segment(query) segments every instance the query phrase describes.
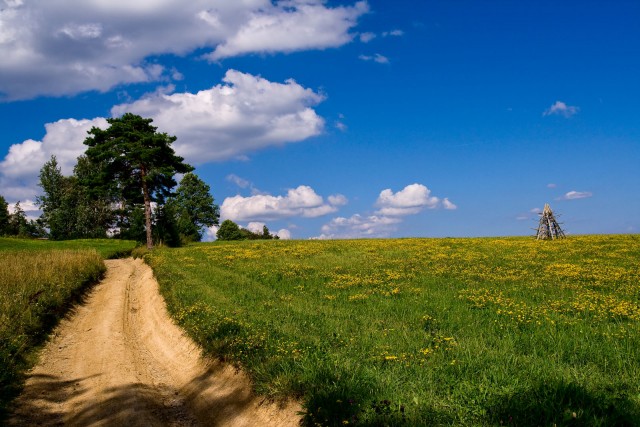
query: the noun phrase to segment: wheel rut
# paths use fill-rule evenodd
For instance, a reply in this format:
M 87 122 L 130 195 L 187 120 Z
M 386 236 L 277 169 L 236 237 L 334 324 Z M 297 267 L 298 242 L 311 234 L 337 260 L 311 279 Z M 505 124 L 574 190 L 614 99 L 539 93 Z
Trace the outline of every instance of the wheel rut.
M 275 426 L 298 425 L 300 407 L 296 403 L 280 404 L 269 403 L 251 393 L 250 383 L 244 374 L 229 366 L 202 358 L 200 349 L 170 318 L 150 268 L 140 260 L 107 260 L 107 275 L 89 294 L 85 303 L 77 307 L 57 328 L 41 353 L 39 362 L 30 372 L 22 394 L 16 399 L 9 425 L 80 426 L 120 425 L 139 426 Z

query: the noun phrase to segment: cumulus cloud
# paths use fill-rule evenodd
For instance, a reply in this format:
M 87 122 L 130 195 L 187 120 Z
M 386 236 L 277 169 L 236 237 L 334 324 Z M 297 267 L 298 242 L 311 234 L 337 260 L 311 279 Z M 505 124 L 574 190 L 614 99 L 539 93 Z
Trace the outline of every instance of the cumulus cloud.
M 455 210 L 457 209 L 457 205 L 456 205 L 450 201 L 449 200 L 448 198 L 444 198 L 442 202 L 443 207 L 448 210 Z
M 26 220 L 37 220 L 40 216 L 42 212 L 34 200 L 27 199 L 20 201 L 20 206 L 21 210 L 25 213 Z M 8 203 L 7 209 L 10 214 L 14 214 L 16 210 L 16 206 L 17 202 L 15 203 Z
M 38 141 L 30 139 L 11 146 L 8 153 L 0 164 L 0 190 L 5 197 L 15 200 L 26 198 L 34 198 L 38 191 L 38 174 L 44 163 L 49 160 L 51 156 L 55 155 L 60 166 L 63 174 L 68 175 L 72 173 L 77 157 L 84 153 L 86 147 L 83 143 L 87 136 L 87 132 L 93 127 L 105 128 L 109 125 L 103 117 L 91 120 L 66 119 L 45 125 L 46 133 L 42 140 Z
M 281 240 L 290 240 L 292 236 L 290 231 L 286 229 L 280 229 L 275 233 L 279 238 Z
M 371 61 L 382 64 L 386 64 L 390 63 L 389 59 L 386 57 L 380 54 L 377 53 L 372 56 L 366 55 L 359 55 L 359 57 L 358 58 L 364 61 Z
M 390 189 L 386 189 L 381 192 L 375 204 L 378 209 L 373 215 L 364 215 L 356 214 L 348 218 L 340 217 L 334 218 L 321 228 L 321 235 L 315 238 L 320 239 L 355 238 L 378 237 L 387 237 L 397 230 L 399 224 L 403 222 L 405 216 L 417 214 L 424 209 L 431 209 L 442 207 L 448 210 L 458 209 L 456 205 L 447 198 L 441 200 L 437 197 L 431 195 L 431 191 L 424 185 L 416 183 L 407 186 L 403 189 L 395 193 Z
M 315 238 L 320 239 L 354 238 L 389 237 L 391 233 L 397 229 L 396 225 L 402 222 L 401 218 L 397 218 L 377 215 L 363 216 L 356 214 L 348 218 L 342 217 L 334 218 L 322 227 L 322 234 Z
M 106 91 L 117 85 L 175 79 L 180 74 L 149 59 L 162 54 L 188 55 L 197 49 L 209 49 L 208 59 L 214 60 L 252 53 L 269 53 L 334 48 L 351 42 L 356 35 L 349 32 L 357 25 L 358 19 L 370 9 L 367 2 L 361 1 L 348 5 L 332 7 L 319 0 L 250 0 L 239 2 L 223 0 L 193 0 L 185 2 L 179 0 L 143 1 L 115 0 L 110 1 L 32 0 L 28 2 L 5 1 L 0 13 L 0 93 L 7 99 L 22 99 L 43 95 L 66 95 L 91 90 Z
M 260 9 L 250 12 L 246 21 L 233 31 L 207 58 L 213 60 L 250 53 L 261 52 L 265 53 L 284 52 L 291 52 L 310 49 L 323 49 L 341 46 L 351 41 L 354 37 L 348 31 L 356 26 L 358 18 L 369 11 L 368 3 L 364 1 L 357 2 L 352 6 L 340 6 L 333 8 L 328 8 L 320 1 L 289 0 L 278 2 L 273 5 L 270 1 Z
M 163 131 L 178 136 L 175 146 L 176 152 L 194 164 L 238 158 L 248 153 L 265 147 L 300 141 L 320 134 L 324 128 L 324 120 L 311 108 L 324 100 L 324 96 L 300 85 L 291 79 L 283 83 L 272 82 L 264 78 L 230 69 L 223 79 L 223 83 L 197 93 L 179 93 L 171 94 L 157 93 L 132 103 L 117 105 L 112 110 L 112 114 L 117 117 L 127 111 L 154 119 L 154 125 Z
M 359 40 L 364 43 L 367 43 L 376 38 L 376 34 L 369 32 L 364 32 L 366 33 L 361 33 L 359 36 Z
M 183 93 L 169 94 L 159 91 L 135 102 L 119 105 L 112 108 L 112 114 L 117 117 L 128 111 L 152 119 L 159 130 L 179 137 L 174 146 L 177 153 L 193 164 L 241 158 L 252 152 L 268 147 L 301 141 L 321 133 L 324 129 L 324 120 L 311 107 L 323 101 L 325 97 L 290 80 L 283 83 L 274 83 L 263 78 L 229 69 L 222 83 L 199 93 Z M 46 134 L 41 141 L 28 140 L 10 147 L 9 152 L 0 164 L 0 190 L 4 196 L 13 199 L 36 196 L 38 171 L 51 155 L 56 156 L 64 174 L 70 174 L 78 156 L 82 154 L 86 148 L 83 143 L 90 128 L 96 126 L 104 129 L 109 125 L 104 117 L 90 120 L 65 119 L 45 125 Z M 245 184 L 252 188 L 252 192 L 259 193 L 249 184 Z M 235 183 L 240 186 L 241 182 L 236 178 Z
M 245 197 L 239 195 L 225 198 L 220 209 L 222 218 L 237 221 L 266 221 L 297 217 L 305 217 L 310 218 L 322 216 L 337 211 L 337 207 L 325 202 L 323 197 L 319 195 L 309 186 L 302 185 L 294 189 L 289 189 L 286 195 L 275 196 L 262 194 Z
M 348 200 L 345 196 L 341 194 L 336 194 L 338 195 L 330 195 L 328 198 L 329 203 L 334 206 L 343 206 L 347 204 Z
M 579 108 L 575 106 L 570 106 L 565 103 L 561 101 L 556 101 L 553 105 L 543 112 L 543 116 L 556 115 L 560 115 L 566 118 L 571 117 L 579 112 Z
M 416 214 L 425 208 L 432 209 L 438 207 L 440 203 L 440 199 L 436 197 L 430 196 L 431 192 L 427 187 L 421 184 L 416 183 L 407 186 L 402 190 L 395 193 L 390 189 L 386 189 L 381 192 L 377 200 L 376 205 L 380 208 L 376 213 L 381 215 L 394 216 L 402 216 Z M 448 206 L 456 206 L 450 202 L 447 200 Z
M 585 192 L 577 191 L 570 191 L 561 197 L 557 199 L 560 200 L 573 200 L 578 199 L 589 198 L 593 196 L 593 192 L 583 191 Z
M 202 241 L 207 242 L 209 242 L 217 240 L 217 236 L 216 236 L 218 229 L 219 231 L 219 226 L 215 226 L 208 227 L 203 231 L 205 231 L 203 235 Z
M 20 207 L 26 214 L 31 213 L 40 213 L 40 209 L 34 200 L 27 199 L 20 201 Z M 14 214 L 17 202 L 15 203 L 8 203 L 8 210 L 10 214 Z M 35 215 L 36 217 L 40 215 Z

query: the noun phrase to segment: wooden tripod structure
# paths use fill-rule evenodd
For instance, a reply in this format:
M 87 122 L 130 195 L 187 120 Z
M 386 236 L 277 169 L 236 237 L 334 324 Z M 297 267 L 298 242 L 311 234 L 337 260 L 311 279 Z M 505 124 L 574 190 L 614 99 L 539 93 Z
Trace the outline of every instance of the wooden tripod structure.
M 539 214 L 540 218 L 539 225 L 537 229 L 537 240 L 551 240 L 559 238 L 565 238 L 565 233 L 561 228 L 554 215 L 549 205 L 550 204 L 545 204 L 543 212 Z

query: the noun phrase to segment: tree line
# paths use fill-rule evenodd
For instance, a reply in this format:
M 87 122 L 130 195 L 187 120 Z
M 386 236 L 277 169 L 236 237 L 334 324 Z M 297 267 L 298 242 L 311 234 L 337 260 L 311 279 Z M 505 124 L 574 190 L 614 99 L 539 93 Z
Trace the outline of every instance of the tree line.
M 84 142 L 87 147 L 85 154 L 79 157 L 71 176 L 64 176 L 54 155 L 40 169 L 39 179 L 42 195 L 37 197 L 36 202 L 43 214 L 36 220 L 28 220 L 18 201 L 13 213 L 9 215 L 7 201 L 0 195 L 0 235 L 12 235 L 26 237 L 46 237 L 56 240 L 87 238 L 116 237 L 144 242 L 150 249 L 156 241 L 172 246 L 202 240 L 204 227 L 219 225 L 220 212 L 210 192 L 210 187 L 193 172 L 194 168 L 176 155 L 171 145 L 177 138 L 161 132 L 151 125 L 153 121 L 127 112 L 122 117 L 108 119 L 108 129 L 92 128 Z M 228 220 L 219 227 L 218 236 L 220 240 L 275 238 L 264 226 L 263 234 L 245 230 Z M 227 232 L 230 223 L 234 224 L 241 234 Z M 174 177 L 178 174 L 184 174 L 178 186 Z

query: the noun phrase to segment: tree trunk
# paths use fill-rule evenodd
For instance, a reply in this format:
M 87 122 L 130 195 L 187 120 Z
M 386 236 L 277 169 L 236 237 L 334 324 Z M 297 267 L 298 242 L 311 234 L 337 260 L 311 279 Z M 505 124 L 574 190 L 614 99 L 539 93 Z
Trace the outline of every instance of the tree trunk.
M 148 187 L 146 181 L 146 171 L 143 167 L 141 170 L 141 175 L 143 194 L 144 203 L 145 221 L 146 235 L 147 245 L 147 249 L 152 249 L 153 247 L 152 237 L 151 222 L 151 202 Z

